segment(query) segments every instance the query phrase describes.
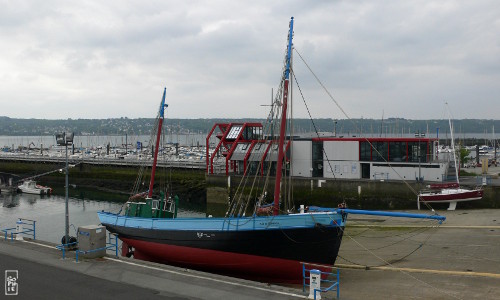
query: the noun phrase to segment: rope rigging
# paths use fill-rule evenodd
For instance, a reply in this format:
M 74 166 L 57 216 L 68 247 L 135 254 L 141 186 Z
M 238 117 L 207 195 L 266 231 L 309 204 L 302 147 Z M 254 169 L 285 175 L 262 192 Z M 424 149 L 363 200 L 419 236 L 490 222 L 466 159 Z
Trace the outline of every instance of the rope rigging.
M 345 232 L 345 228 L 341 228 L 344 234 L 346 235 L 359 246 L 384 263 L 380 266 L 393 266 L 394 263 L 401 261 L 408 257 L 423 247 L 435 232 L 429 234 L 425 240 L 409 253 L 398 259 L 391 262 L 385 260 L 373 252 L 373 250 L 381 249 L 400 243 L 424 232 L 431 228 L 439 227 L 439 223 L 438 225 L 427 227 L 423 230 L 414 230 L 418 232 L 412 235 L 394 243 L 374 249 L 369 249 L 360 243 L 352 236 Z M 330 98 L 349 121 L 350 119 L 357 131 L 359 131 L 357 124 L 351 119 L 312 70 L 296 48 L 294 48 L 295 51 L 311 73 Z M 365 139 L 375 151 L 389 166 L 405 184 L 415 195 L 418 195 L 417 191 L 411 186 L 409 184 L 392 166 L 372 143 L 365 137 Z M 440 292 L 448 295 L 454 298 L 460 299 L 428 283 L 415 277 L 407 272 L 401 270 L 399 271 L 414 279 Z M 319 133 L 315 125 L 309 110 L 305 102 L 305 98 L 299 85 L 298 87 L 310 118 L 314 127 L 316 135 L 319 137 Z M 338 257 L 356 265 L 363 265 L 351 261 L 339 255 Z M 427 208 L 437 214 L 428 203 L 424 202 Z M 324 153 L 331 171 L 334 174 L 332 167 L 325 153 Z M 294 73 L 291 74 L 295 77 Z
M 352 122 L 353 125 L 357 132 L 360 132 L 358 125 L 354 122 L 331 94 L 325 86 L 311 68 L 296 48 L 294 48 L 295 51 L 299 56 L 307 68 L 329 97 L 348 120 Z M 397 170 L 393 168 L 392 164 L 384 157 L 377 147 L 372 144 L 368 138 L 364 137 L 365 141 L 369 143 L 370 146 L 385 163 L 387 163 L 390 168 L 403 182 L 415 196 L 418 196 L 418 192 L 401 176 Z M 428 209 L 436 214 L 437 214 L 428 202 L 423 202 Z M 329 168 L 331 169 L 331 164 Z M 330 171 L 333 173 L 333 170 Z
M 258 142 L 260 148 L 253 151 L 261 158 L 258 162 L 256 171 L 253 175 L 253 179 L 251 183 L 250 192 L 245 189 L 250 179 L 249 168 L 245 169 L 243 176 L 239 183 L 234 196 L 230 201 L 225 217 L 238 216 L 245 216 L 250 204 L 254 199 L 258 200 L 254 203 L 253 214 L 257 214 L 259 208 L 264 206 L 270 181 L 270 177 L 273 165 L 272 158 L 277 155 L 278 147 L 278 135 L 280 127 L 280 109 L 282 105 L 281 100 L 283 97 L 286 66 L 286 50 L 279 86 L 276 93 L 269 113 L 263 128 L 261 137 Z M 291 199 L 291 183 L 286 184 L 286 180 L 282 180 L 284 187 L 280 190 L 284 199 Z M 285 211 L 289 210 L 294 206 L 290 204 L 291 200 L 285 201 Z M 263 176 L 264 180 L 263 185 L 260 195 L 256 188 L 261 182 Z M 286 112 L 291 115 L 291 109 Z M 276 170 L 276 172 L 281 172 L 281 170 Z M 260 171 L 263 173 L 261 177 Z M 286 188 L 288 185 L 288 192 Z

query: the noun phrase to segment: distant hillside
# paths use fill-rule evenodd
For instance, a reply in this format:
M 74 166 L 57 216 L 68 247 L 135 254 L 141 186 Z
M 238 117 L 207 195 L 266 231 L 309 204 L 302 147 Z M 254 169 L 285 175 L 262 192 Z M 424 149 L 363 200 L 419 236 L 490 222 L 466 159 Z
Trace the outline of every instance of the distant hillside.
M 12 136 L 43 135 L 51 135 L 59 131 L 74 132 L 78 135 L 103 135 L 126 134 L 134 135 L 149 134 L 154 123 L 154 119 L 148 118 L 131 119 L 127 118 L 99 119 L 78 119 L 56 120 L 34 119 L 19 119 L 0 116 L 0 135 Z M 337 120 L 329 119 L 314 119 L 314 123 L 307 119 L 293 119 L 295 133 L 315 132 L 315 127 L 318 132 L 333 132 L 335 127 L 338 135 L 355 135 L 370 134 L 391 135 L 405 133 L 425 132 L 429 130 L 430 134 L 435 134 L 438 127 L 441 135 L 449 132 L 448 120 L 410 120 L 399 118 L 390 118 L 382 120 L 368 119 Z M 197 133 L 206 134 L 215 123 L 246 122 L 264 122 L 264 119 L 214 119 L 165 119 L 167 131 L 174 133 Z M 491 133 L 493 126 L 500 132 L 500 120 L 463 119 L 454 121 L 455 134 L 470 133 Z

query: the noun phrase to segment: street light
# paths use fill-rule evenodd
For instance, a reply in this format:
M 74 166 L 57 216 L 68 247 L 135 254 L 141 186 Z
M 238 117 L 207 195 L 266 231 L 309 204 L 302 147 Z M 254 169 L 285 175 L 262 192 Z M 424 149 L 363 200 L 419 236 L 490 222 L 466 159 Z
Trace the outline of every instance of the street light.
M 68 181 L 68 146 L 73 144 L 74 133 L 68 133 L 62 132 L 64 133 L 57 133 L 55 136 L 57 145 L 61 146 L 65 146 L 66 165 L 65 168 L 65 233 L 64 240 L 62 244 L 69 244 L 69 220 L 68 197 L 68 189 L 69 185 Z

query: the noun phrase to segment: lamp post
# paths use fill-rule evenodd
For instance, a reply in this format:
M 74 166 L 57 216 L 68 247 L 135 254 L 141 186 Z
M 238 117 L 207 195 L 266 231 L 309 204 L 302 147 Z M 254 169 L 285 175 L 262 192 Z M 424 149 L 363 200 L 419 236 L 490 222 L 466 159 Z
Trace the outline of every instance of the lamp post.
M 65 155 L 66 159 L 65 174 L 65 233 L 62 244 L 69 244 L 69 219 L 68 196 L 68 189 L 69 185 L 68 174 L 68 146 L 73 144 L 74 133 L 68 133 L 62 132 L 64 133 L 56 133 L 56 141 L 57 145 L 61 146 L 65 146 Z

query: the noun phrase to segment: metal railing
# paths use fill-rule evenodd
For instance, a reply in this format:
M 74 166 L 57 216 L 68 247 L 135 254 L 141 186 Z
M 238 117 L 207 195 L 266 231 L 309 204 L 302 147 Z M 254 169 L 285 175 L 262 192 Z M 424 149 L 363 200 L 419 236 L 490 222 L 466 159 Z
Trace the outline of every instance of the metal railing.
M 306 263 L 302 262 L 303 286 L 303 292 L 306 292 L 306 287 L 310 287 L 311 271 L 315 272 L 319 272 L 320 276 L 320 282 L 330 285 L 325 288 L 314 289 L 314 299 L 317 299 L 317 293 L 332 291 L 336 291 L 336 299 L 340 299 L 340 290 L 339 292 L 340 284 L 340 273 L 338 268 L 336 268 L 336 271 L 329 272 L 318 270 L 319 268 L 324 270 L 329 269 L 333 269 L 332 266 L 321 265 L 315 264 Z M 310 269 L 306 268 L 306 265 L 312 267 L 316 267 L 316 269 Z
M 16 225 L 29 225 L 27 226 L 31 228 L 24 228 L 24 226 L 22 226 L 23 230 L 22 231 L 18 231 L 18 226 L 10 228 L 4 229 L 1 231 L 5 233 L 4 234 L 5 240 L 7 240 L 10 233 L 10 237 L 11 241 L 14 240 L 14 235 L 21 234 L 27 235 L 33 237 L 33 240 L 36 240 L 36 221 L 34 220 L 19 218 L 19 219 L 16 223 Z
M 114 250 L 115 252 L 115 256 L 118 257 L 118 237 L 117 235 L 112 233 L 108 233 L 108 238 L 109 242 L 106 242 L 106 246 L 101 248 L 86 251 L 82 251 L 78 249 L 76 251 L 76 262 L 78 262 L 79 254 L 85 254 L 109 250 Z
M 66 250 L 70 250 L 74 248 L 75 247 L 77 247 L 78 243 L 79 242 L 73 242 L 71 243 L 61 244 L 56 246 L 56 249 L 62 251 L 62 258 L 65 259 L 66 257 Z
M 66 257 L 66 252 L 67 250 L 71 250 L 76 248 L 75 253 L 75 259 L 77 263 L 79 259 L 79 256 L 83 254 L 83 255 L 96 252 L 103 251 L 112 250 L 115 252 L 115 256 L 118 257 L 118 237 L 116 234 L 110 233 L 108 231 L 108 237 L 109 243 L 107 240 L 105 248 L 103 247 L 91 250 L 83 251 L 78 249 L 78 242 L 57 245 L 55 249 L 62 251 L 62 258 L 65 259 Z
M 126 159 L 104 158 L 98 157 L 100 158 L 69 158 L 69 162 L 71 165 L 82 163 L 94 165 L 104 165 L 127 166 L 141 166 L 145 160 L 135 159 Z M 206 169 L 206 162 L 204 159 L 200 160 L 181 159 L 177 160 L 158 161 L 158 167 L 167 167 L 185 169 Z M 0 160 L 15 161 L 41 162 L 48 163 L 61 163 L 65 161 L 63 157 L 32 156 L 16 155 L 4 156 L 6 155 L 0 155 Z

